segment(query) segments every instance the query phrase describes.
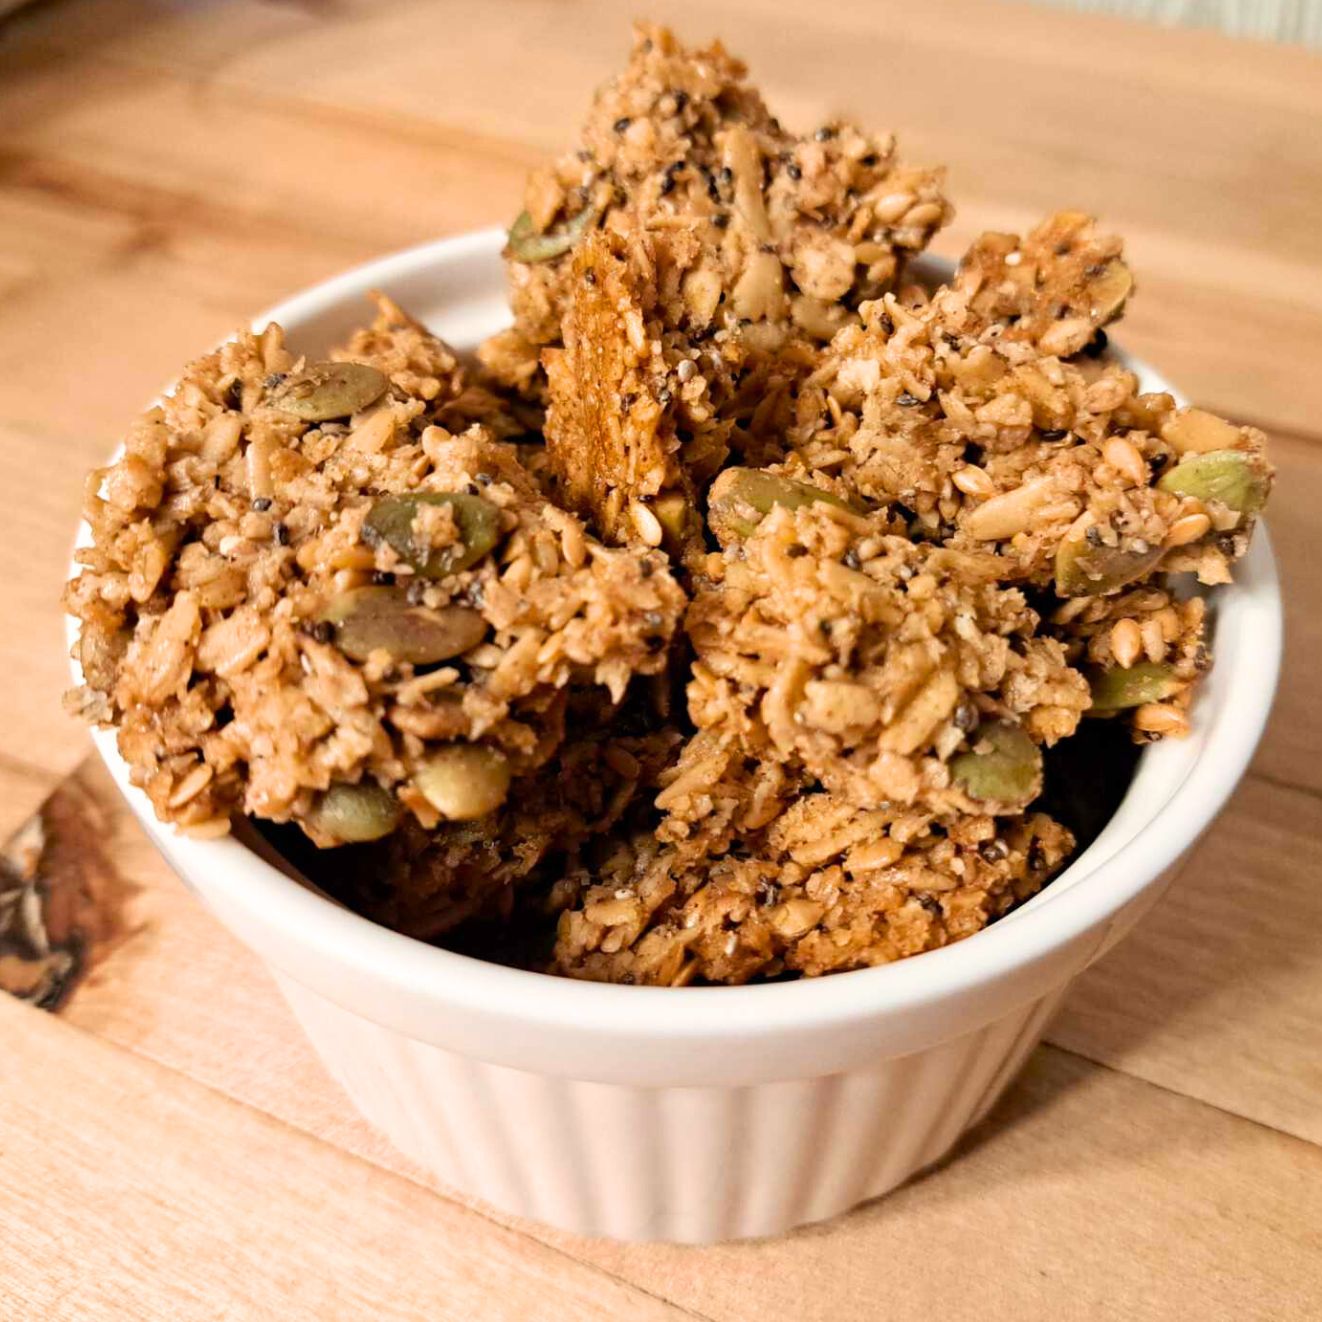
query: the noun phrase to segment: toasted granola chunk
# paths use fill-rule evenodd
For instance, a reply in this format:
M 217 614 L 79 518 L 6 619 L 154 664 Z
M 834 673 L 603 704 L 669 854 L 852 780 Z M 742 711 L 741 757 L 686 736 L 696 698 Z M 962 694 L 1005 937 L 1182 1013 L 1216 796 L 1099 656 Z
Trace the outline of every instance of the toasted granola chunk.
M 946 826 L 889 805 L 865 810 L 830 793 L 805 793 L 738 852 L 692 865 L 677 851 L 646 838 L 618 846 L 599 881 L 586 886 L 560 917 L 550 971 L 590 980 L 673 986 L 699 981 L 732 984 L 790 973 L 813 976 L 887 963 L 970 936 L 1040 888 L 1070 853 L 1074 841 L 1067 830 L 1043 814 L 1009 817 L 962 815 Z
M 434 759 L 457 746 L 480 745 L 490 787 L 533 770 L 555 749 L 558 705 L 570 686 L 601 685 L 619 699 L 632 675 L 660 674 L 685 601 L 662 556 L 609 550 L 588 537 L 578 519 L 547 502 L 509 447 L 478 425 L 454 435 L 440 419 L 462 425 L 472 396 L 453 353 L 386 301 L 376 323 L 323 365 L 294 358 L 276 325 L 235 339 L 189 368 L 174 392 L 130 429 L 121 458 L 93 476 L 85 506 L 94 544 L 78 553 L 83 570 L 66 591 L 69 608 L 83 623 L 76 651 L 86 681 L 71 705 L 117 727 L 119 748 L 161 817 L 200 832 L 221 832 L 235 810 L 276 821 L 299 820 L 325 845 L 338 822 L 360 835 L 367 796 L 323 802 L 332 788 L 362 784 L 387 790 L 427 828 L 453 813 Z
M 570 734 L 542 766 L 515 780 L 506 801 L 489 813 L 471 821 L 443 821 L 429 831 L 411 817 L 374 852 L 360 851 L 337 872 L 342 894 L 363 912 L 394 929 L 425 940 L 436 940 L 472 919 L 509 917 L 522 892 L 551 887 L 581 866 L 583 851 L 611 832 L 655 787 L 658 775 L 671 759 L 681 736 L 666 728 L 638 735 L 613 734 L 606 724 L 591 720 L 589 731 L 575 730 L 572 720 Z
M 776 505 L 741 543 L 730 547 L 695 594 L 684 624 L 696 653 L 689 693 L 690 715 L 699 729 L 728 731 L 750 757 L 795 759 L 830 789 L 862 807 L 883 801 L 977 811 L 1019 812 L 1041 788 L 1035 743 L 1052 743 L 1072 732 L 1088 702 L 1086 683 L 1066 662 L 1060 643 L 1037 635 L 1038 618 L 1017 589 L 998 587 L 996 559 L 918 545 L 891 534 L 886 521 L 818 501 L 795 507 Z M 1020 733 L 1014 754 L 1026 774 L 996 781 L 963 774 L 978 767 L 1001 723 Z
M 801 330 L 824 339 L 844 321 L 844 304 L 890 288 L 903 255 L 920 250 L 950 214 L 938 171 L 900 165 L 893 135 L 869 136 L 846 124 L 829 124 L 800 139 L 783 129 L 746 78 L 746 68 L 718 43 L 700 51 L 685 48 L 664 28 L 640 24 L 626 70 L 597 92 L 577 146 L 552 166 L 533 173 L 507 249 L 511 297 L 517 332 L 529 344 L 555 344 L 574 275 L 570 252 L 594 229 L 653 232 L 661 243 L 666 324 L 696 333 L 739 320 Z
M 865 500 L 903 508 L 910 536 L 969 551 L 995 553 L 1003 564 L 1002 577 L 1050 587 L 1063 596 L 1104 596 L 1161 570 L 1195 570 L 1204 583 L 1228 582 L 1231 565 L 1245 550 L 1271 481 L 1263 434 L 1194 409 L 1177 410 L 1168 394 L 1140 393 L 1136 376 L 1116 363 L 1061 359 L 978 319 L 958 286 L 912 305 L 890 296 L 864 307 L 861 325 L 839 332 L 799 392 L 787 463 L 833 479 Z
M 987 233 L 980 237 L 963 258 L 952 284 L 968 301 L 972 330 L 994 329 L 1007 343 L 1030 345 L 1045 356 L 1068 357 L 1087 348 L 1103 327 L 1120 316 L 1133 287 L 1133 277 L 1122 257 L 1123 243 L 1117 236 L 1098 234 L 1094 220 L 1084 213 L 1067 211 L 1054 213 L 1023 239 L 1013 234 Z

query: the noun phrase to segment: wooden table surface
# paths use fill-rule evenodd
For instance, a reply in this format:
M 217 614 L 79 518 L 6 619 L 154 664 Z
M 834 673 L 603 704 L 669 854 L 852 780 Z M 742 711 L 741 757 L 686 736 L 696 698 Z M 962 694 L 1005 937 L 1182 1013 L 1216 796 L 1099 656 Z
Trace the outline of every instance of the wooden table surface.
M 46 829 L 49 854 L 95 895 L 100 925 L 85 978 L 57 1016 L 0 996 L 0 1318 L 586 1318 L 1297 1319 L 1322 1317 L 1322 578 L 1322 56 L 984 0 L 769 5 L 759 0 L 652 4 L 694 40 L 718 34 L 747 58 L 786 122 L 808 126 L 836 109 L 897 130 L 911 159 L 947 161 L 959 218 L 937 247 L 952 255 L 978 229 L 1022 226 L 1056 204 L 1090 209 L 1125 233 L 1142 288 L 1120 335 L 1202 402 L 1269 429 L 1280 474 L 1270 525 L 1286 574 L 1289 639 L 1284 683 L 1268 736 L 1246 781 L 1153 918 L 1082 980 L 1030 1067 L 958 1160 L 860 1212 L 777 1241 L 699 1249 L 584 1241 L 499 1217 L 434 1188 L 354 1116 L 306 1047 L 264 970 L 169 877 L 87 756 L 87 736 L 58 707 L 65 671 L 57 600 L 84 470 L 105 456 L 132 413 L 188 358 L 278 298 L 383 251 L 511 216 L 528 166 L 565 141 L 591 87 L 624 58 L 628 12 L 602 0 L 294 0 L 287 3 L 46 2 L 0 23 L 0 670 L 0 832 Z

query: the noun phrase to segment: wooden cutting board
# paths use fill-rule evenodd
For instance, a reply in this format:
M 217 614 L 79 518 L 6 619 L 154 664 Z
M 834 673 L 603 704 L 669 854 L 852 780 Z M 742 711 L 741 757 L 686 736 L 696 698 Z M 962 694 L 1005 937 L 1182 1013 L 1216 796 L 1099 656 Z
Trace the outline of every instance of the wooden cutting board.
M 944 252 L 987 225 L 1019 225 L 1059 201 L 1101 210 L 1125 233 L 1144 284 L 1121 336 L 1209 404 L 1271 427 L 1280 474 L 1270 525 L 1287 574 L 1288 662 L 1280 700 L 1252 772 L 1151 920 L 1083 978 L 1023 1077 L 955 1160 L 874 1206 L 776 1241 L 701 1249 L 588 1242 L 507 1220 L 435 1186 L 360 1122 L 310 1053 L 265 971 L 167 873 L 57 704 L 64 681 L 57 598 L 83 470 L 103 457 L 125 419 L 191 352 L 283 294 L 379 251 L 511 214 L 525 168 L 564 139 L 590 84 L 618 63 L 625 23 L 607 0 L 256 4 L 85 0 L 40 6 L 0 25 L 0 536 L 7 621 L 0 648 L 0 833 L 13 832 L 0 881 L 0 1063 L 0 1318 L 611 1318 L 1286 1319 L 1322 1316 L 1322 632 L 1317 522 L 1322 476 L 1322 60 L 1300 52 L 992 3 L 795 5 L 658 3 L 653 12 L 746 53 L 791 122 L 812 123 L 840 106 L 900 127 L 912 157 L 949 160 L 961 214 Z

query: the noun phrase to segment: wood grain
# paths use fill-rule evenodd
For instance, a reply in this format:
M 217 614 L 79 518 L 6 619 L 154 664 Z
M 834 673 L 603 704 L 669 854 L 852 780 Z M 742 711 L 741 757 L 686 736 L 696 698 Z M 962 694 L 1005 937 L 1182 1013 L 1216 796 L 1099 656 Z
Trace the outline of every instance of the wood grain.
M 1204 403 L 1271 427 L 1280 476 L 1270 524 L 1286 577 L 1287 657 L 1281 696 L 1253 772 L 1152 918 L 1082 979 L 1027 1073 L 960 1159 L 862 1212 L 779 1241 L 702 1250 L 589 1242 L 498 1220 L 445 1194 L 365 1126 L 326 1077 L 262 968 L 172 878 L 92 762 L 71 783 L 106 809 L 108 855 L 127 896 L 121 936 L 55 1024 L 0 1002 L 1 1315 L 50 1318 L 153 1317 L 755 1317 L 1284 1319 L 1321 1316 L 1322 1008 L 1322 697 L 1322 580 L 1314 547 L 1322 464 L 1322 57 L 985 0 L 843 0 L 829 7 L 759 0 L 657 0 L 647 8 L 695 39 L 723 34 L 791 125 L 809 126 L 838 110 L 897 128 L 910 159 L 947 161 L 960 214 L 938 246 L 951 255 L 981 228 L 1019 228 L 1057 204 L 1094 209 L 1126 235 L 1142 289 L 1118 335 Z M 58 710 L 66 665 L 57 599 L 85 470 L 107 454 L 128 418 L 190 357 L 279 297 L 388 249 L 509 217 L 529 165 L 563 146 L 594 84 L 620 64 L 629 14 L 605 0 L 344 0 L 322 3 L 62 0 L 28 9 L 0 25 L 0 547 L 7 619 L 0 641 L 0 833 L 9 834 L 86 754 L 84 734 Z
M 1180 877 L 1153 913 L 1077 983 L 1049 1034 L 1050 1040 L 1107 1065 L 1322 1144 L 1322 986 L 1322 797 L 1255 779 L 1246 782 L 1183 867 Z
M 274 1316 L 313 1319 L 490 1319 L 567 1318 L 657 1322 L 684 1317 L 683 1311 L 339 1151 L 27 1007 L 0 996 L 0 1093 L 0 1149 L 5 1152 L 6 1178 L 0 1188 L 0 1266 L 7 1316 L 73 1321 L 97 1316 L 176 1320 Z

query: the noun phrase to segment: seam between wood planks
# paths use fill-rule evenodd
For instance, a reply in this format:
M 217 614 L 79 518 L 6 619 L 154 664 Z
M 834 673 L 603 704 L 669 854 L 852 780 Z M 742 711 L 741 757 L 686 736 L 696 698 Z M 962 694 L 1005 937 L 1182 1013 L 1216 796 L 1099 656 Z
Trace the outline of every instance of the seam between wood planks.
M 1299 784 L 1290 780 L 1257 770 L 1251 769 L 1245 772 L 1244 779 L 1254 781 L 1276 789 L 1301 793 L 1315 799 L 1322 800 L 1322 788 Z
M 1133 1080 L 1145 1086 L 1220 1113 L 1256 1127 L 1312 1147 L 1322 1149 L 1322 1144 L 1301 1134 L 1219 1104 L 1206 1098 L 1181 1091 L 1169 1085 L 1095 1058 L 1079 1050 L 1061 1045 L 1050 1040 L 1048 1035 L 1038 1046 L 1084 1061 L 1092 1066 Z
M 44 767 L 17 756 L 0 748 L 0 771 L 10 772 L 17 776 L 48 783 L 52 793 L 74 778 L 87 760 L 86 756 L 80 757 L 75 768 L 66 771 Z

